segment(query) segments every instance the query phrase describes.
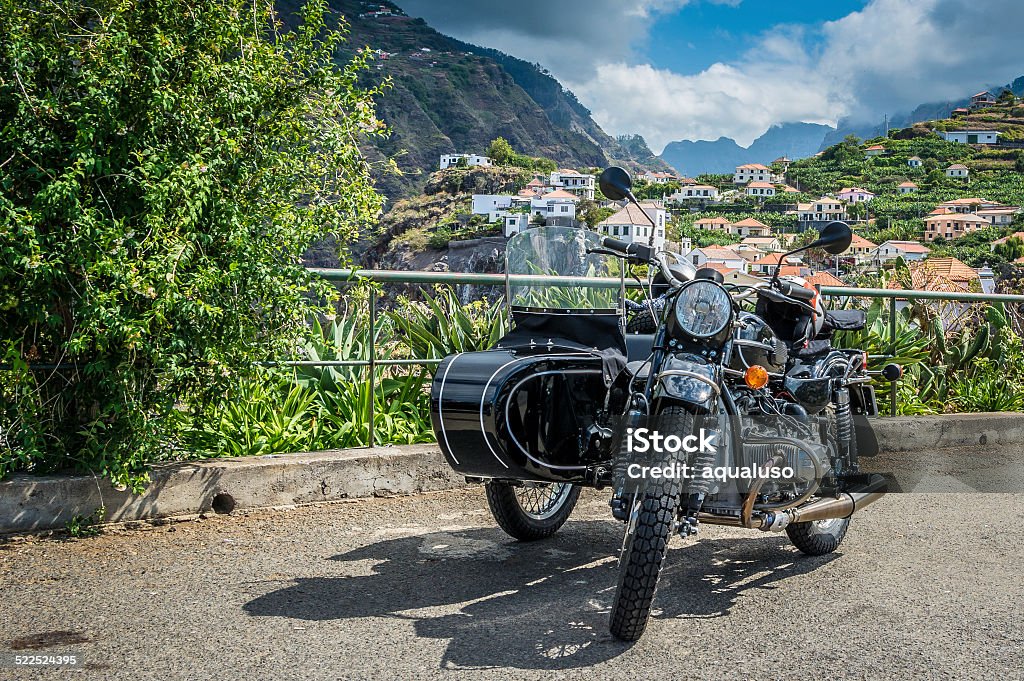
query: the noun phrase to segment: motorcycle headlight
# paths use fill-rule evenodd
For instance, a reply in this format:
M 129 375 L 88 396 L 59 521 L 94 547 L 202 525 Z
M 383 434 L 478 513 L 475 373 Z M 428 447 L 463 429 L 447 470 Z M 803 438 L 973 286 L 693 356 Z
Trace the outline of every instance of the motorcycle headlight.
M 677 298 L 674 311 L 677 325 L 686 333 L 698 338 L 710 338 L 721 332 L 729 322 L 732 314 L 732 300 L 723 287 L 709 280 L 695 280 L 683 287 Z

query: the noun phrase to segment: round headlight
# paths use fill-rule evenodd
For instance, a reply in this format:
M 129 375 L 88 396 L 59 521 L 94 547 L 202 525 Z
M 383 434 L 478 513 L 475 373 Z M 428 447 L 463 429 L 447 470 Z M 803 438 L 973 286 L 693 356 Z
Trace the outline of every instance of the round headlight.
M 676 300 L 675 309 L 676 322 L 682 331 L 698 338 L 710 338 L 721 332 L 729 322 L 732 314 L 732 300 L 723 287 L 709 280 L 695 280 L 683 287 Z

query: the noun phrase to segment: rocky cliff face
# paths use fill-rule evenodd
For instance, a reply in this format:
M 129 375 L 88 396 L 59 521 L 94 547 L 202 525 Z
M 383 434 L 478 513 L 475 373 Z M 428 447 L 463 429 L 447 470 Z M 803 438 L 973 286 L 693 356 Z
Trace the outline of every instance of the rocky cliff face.
M 549 157 L 566 168 L 601 167 L 617 161 L 637 167 L 660 169 L 660 161 L 652 155 L 642 159 L 632 159 L 631 145 L 622 145 L 605 133 L 582 104 L 554 78 L 535 65 L 494 50 L 471 45 L 440 34 L 422 20 L 406 17 L 400 8 L 386 0 L 329 0 L 330 9 L 342 15 L 350 26 L 344 59 L 365 45 L 378 52 L 365 82 L 375 84 L 390 78 L 390 86 L 377 102 L 379 114 L 393 132 L 390 137 L 365 148 L 368 157 L 378 160 L 393 156 L 403 174 L 381 175 L 377 186 L 392 200 L 418 194 L 431 171 L 436 169 L 441 153 L 483 153 L 492 139 L 504 136 L 520 154 Z M 275 0 L 283 18 L 293 22 L 301 0 Z M 392 15 L 366 16 L 382 7 Z

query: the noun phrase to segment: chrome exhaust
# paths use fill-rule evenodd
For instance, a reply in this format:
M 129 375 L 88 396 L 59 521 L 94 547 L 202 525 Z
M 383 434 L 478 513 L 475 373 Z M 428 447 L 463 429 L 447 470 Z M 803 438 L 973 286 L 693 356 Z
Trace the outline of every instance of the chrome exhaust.
M 698 519 L 709 524 L 729 525 L 777 532 L 782 530 L 791 523 L 831 519 L 843 519 L 877 501 L 885 495 L 888 482 L 884 477 L 873 473 L 866 483 L 855 486 L 838 497 L 820 499 L 802 507 L 750 513 L 750 508 L 745 504 L 741 517 L 725 516 L 717 516 L 706 513 L 698 514 Z

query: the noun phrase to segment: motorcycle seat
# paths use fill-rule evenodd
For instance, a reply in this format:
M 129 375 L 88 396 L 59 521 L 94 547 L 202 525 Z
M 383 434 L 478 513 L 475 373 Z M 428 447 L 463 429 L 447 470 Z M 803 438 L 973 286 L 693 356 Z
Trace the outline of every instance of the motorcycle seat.
M 858 310 L 831 310 L 826 312 L 826 317 L 825 322 L 827 326 L 836 331 L 851 331 L 860 330 L 864 328 L 866 324 L 866 315 L 864 311 Z

